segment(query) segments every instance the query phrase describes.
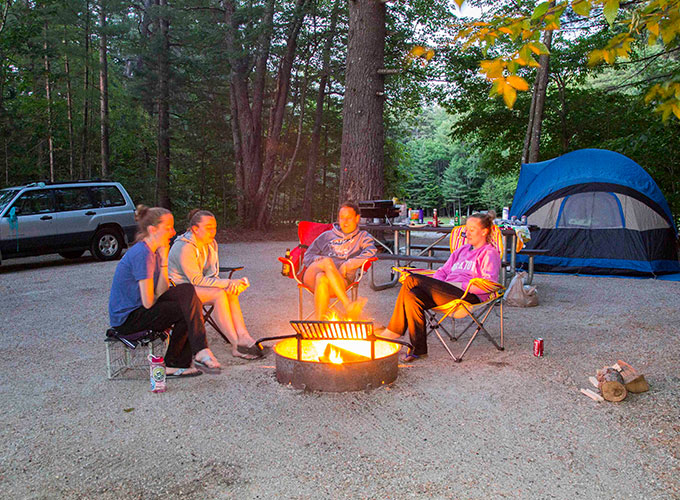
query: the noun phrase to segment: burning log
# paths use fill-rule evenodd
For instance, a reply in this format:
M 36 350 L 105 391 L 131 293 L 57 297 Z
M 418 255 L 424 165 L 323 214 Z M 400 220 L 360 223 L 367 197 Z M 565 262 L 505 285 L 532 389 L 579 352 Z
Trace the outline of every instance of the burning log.
M 326 347 L 322 356 L 319 356 L 319 361 L 323 363 L 332 363 L 337 364 L 357 362 L 370 361 L 370 358 L 329 343 Z

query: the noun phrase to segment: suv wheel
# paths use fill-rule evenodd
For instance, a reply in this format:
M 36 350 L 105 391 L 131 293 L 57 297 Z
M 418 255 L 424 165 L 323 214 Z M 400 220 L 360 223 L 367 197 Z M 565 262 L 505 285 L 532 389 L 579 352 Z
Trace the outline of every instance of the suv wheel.
M 84 252 L 84 250 L 75 250 L 71 251 L 59 252 L 60 256 L 66 259 L 76 259 L 82 256 Z
M 102 228 L 96 232 L 92 243 L 91 252 L 97 259 L 102 261 L 115 260 L 119 259 L 122 252 L 124 243 L 119 231 L 112 228 Z

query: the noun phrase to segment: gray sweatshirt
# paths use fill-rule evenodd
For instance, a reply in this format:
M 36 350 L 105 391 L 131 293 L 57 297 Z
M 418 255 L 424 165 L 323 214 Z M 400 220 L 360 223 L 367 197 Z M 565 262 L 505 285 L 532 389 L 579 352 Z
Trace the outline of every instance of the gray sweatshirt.
M 375 256 L 377 252 L 373 240 L 366 231 L 357 229 L 349 234 L 344 234 L 337 223 L 334 223 L 332 229 L 321 234 L 314 240 L 305 253 L 302 264 L 306 267 L 322 257 L 330 257 L 338 268 L 344 263 L 348 277 L 354 271 L 362 266 L 366 259 Z
M 230 280 L 219 278 L 218 244 L 215 240 L 209 245 L 199 248 L 195 241 L 193 234 L 190 230 L 176 239 L 169 252 L 168 263 L 168 270 L 169 278 L 177 285 L 183 283 L 189 283 L 195 286 L 214 287 L 226 287 Z

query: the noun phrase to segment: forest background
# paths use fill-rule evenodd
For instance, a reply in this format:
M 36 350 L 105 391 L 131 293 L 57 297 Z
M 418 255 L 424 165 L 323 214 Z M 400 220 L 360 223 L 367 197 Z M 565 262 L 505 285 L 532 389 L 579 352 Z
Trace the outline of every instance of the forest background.
M 307 218 L 331 220 L 339 199 L 348 31 L 348 0 L 139 0 L 1 0 L 0 9 L 0 187 L 35 181 L 106 177 L 123 183 L 137 203 L 168 205 L 180 216 L 195 206 L 213 210 L 223 224 L 265 227 Z M 439 208 L 444 213 L 510 206 L 527 141 L 534 91 L 520 92 L 511 109 L 502 100 L 489 98 L 490 83 L 479 70 L 479 62 L 489 56 L 477 45 L 465 49 L 456 36 L 465 24 L 495 14 L 536 11 L 541 3 L 528 0 L 471 1 L 465 3 L 474 18 L 463 18 L 453 2 L 446 0 L 389 1 L 384 28 L 384 129 L 385 133 L 383 197 L 399 197 L 412 207 Z M 607 148 L 632 158 L 650 173 L 666 196 L 676 220 L 680 217 L 680 187 L 678 183 L 680 120 L 663 120 L 644 99 L 650 85 L 679 75 L 678 47 L 634 46 L 627 57 L 612 65 L 588 65 L 592 50 L 604 47 L 618 29 L 596 10 L 586 18 L 566 15 L 558 29 L 553 31 L 537 160 L 546 160 L 579 148 Z M 533 86 L 538 70 L 527 66 L 521 76 Z

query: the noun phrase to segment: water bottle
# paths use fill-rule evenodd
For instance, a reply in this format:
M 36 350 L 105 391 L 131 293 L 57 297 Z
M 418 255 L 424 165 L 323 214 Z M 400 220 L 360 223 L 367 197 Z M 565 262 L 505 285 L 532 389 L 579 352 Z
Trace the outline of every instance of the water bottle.
M 164 362 L 164 358 L 161 356 L 157 357 L 149 354 L 148 359 L 150 363 L 150 388 L 153 393 L 161 393 L 166 391 L 166 366 Z
M 509 218 L 509 207 L 503 207 L 502 215 L 502 219 L 504 220 L 508 220 Z
M 289 262 L 284 262 L 283 261 L 281 274 L 284 276 L 289 276 L 291 271 Z M 291 257 L 290 248 L 286 249 L 285 258 L 290 260 Z

